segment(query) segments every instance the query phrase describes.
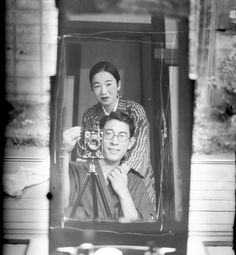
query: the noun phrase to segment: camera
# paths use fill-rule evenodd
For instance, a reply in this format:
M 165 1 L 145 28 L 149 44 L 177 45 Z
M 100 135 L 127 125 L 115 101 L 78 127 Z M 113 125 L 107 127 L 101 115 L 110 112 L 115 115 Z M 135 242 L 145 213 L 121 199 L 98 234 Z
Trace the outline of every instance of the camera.
M 82 158 L 89 159 L 99 159 L 104 158 L 103 155 L 103 142 L 102 144 L 103 138 L 103 131 L 100 129 L 83 129 L 81 135 L 80 148 L 81 146 L 82 152 Z

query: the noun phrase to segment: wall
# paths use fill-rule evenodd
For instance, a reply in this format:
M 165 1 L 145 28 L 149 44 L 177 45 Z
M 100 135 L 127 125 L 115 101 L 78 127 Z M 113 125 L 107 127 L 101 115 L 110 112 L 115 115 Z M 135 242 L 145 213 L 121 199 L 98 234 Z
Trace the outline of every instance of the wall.
M 16 99 L 21 99 L 33 101 L 46 102 L 49 100 L 49 92 L 50 86 L 49 77 L 55 74 L 56 70 L 57 33 L 57 27 L 58 23 L 57 18 L 58 12 L 55 6 L 55 0 L 6 0 L 6 83 L 7 99 L 11 100 Z
M 58 20 L 58 11 L 53 0 L 6 0 L 6 17 L 5 21 L 6 37 L 6 85 L 6 99 L 10 101 L 14 100 L 21 101 L 29 101 L 33 103 L 39 103 L 48 104 L 50 99 L 49 95 L 50 85 L 50 76 L 55 75 L 56 71 L 57 38 Z M 4 214 L 3 231 L 5 239 L 16 239 L 16 243 L 22 239 L 26 240 L 31 239 L 28 247 L 27 254 L 36 254 L 38 250 L 41 254 L 47 254 L 48 224 L 49 202 L 46 195 L 49 190 L 49 183 L 48 181 L 40 185 L 36 185 L 30 188 L 25 189 L 21 198 L 13 198 L 9 196 L 4 196 Z M 4 167 L 4 172 L 7 173 L 17 171 L 23 166 L 31 168 L 38 166 L 39 162 L 14 162 L 10 161 Z M 23 156 L 19 145 L 17 155 Z M 19 254 L 20 250 L 16 247 L 15 254 Z M 38 240 L 37 248 L 32 244 Z M 29 149 L 26 155 L 29 156 Z
M 208 156 L 199 158 L 193 157 L 192 161 L 191 170 L 190 200 L 189 223 L 189 235 L 197 237 L 203 241 L 222 242 L 226 242 L 229 246 L 232 242 L 233 234 L 233 228 L 235 209 L 235 162 L 232 158 Z

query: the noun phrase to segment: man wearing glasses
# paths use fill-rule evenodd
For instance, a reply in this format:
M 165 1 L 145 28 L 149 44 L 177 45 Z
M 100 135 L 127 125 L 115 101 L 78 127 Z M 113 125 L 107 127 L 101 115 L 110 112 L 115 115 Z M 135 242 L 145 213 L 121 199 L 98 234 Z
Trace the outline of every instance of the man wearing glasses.
M 103 154 L 104 158 L 99 159 L 94 162 L 97 174 L 101 184 L 107 202 L 111 213 L 111 219 L 117 220 L 122 219 L 130 221 L 140 220 L 151 220 L 155 218 L 155 213 L 154 206 L 147 192 L 141 175 L 131 169 L 127 174 L 119 167 L 124 159 L 127 152 L 135 144 L 134 129 L 135 129 L 133 121 L 129 116 L 122 112 L 112 112 L 109 116 L 105 116 L 100 123 L 100 127 L 103 131 Z M 65 214 L 70 215 L 71 210 L 75 211 L 72 218 L 81 219 L 92 219 L 94 214 L 93 206 L 92 182 L 87 185 L 78 206 L 76 200 L 89 170 L 89 160 L 85 162 L 71 162 L 68 168 L 63 170 L 64 202 L 64 206 L 66 207 Z M 97 193 L 98 217 L 99 220 L 107 220 L 107 213 L 100 193 Z

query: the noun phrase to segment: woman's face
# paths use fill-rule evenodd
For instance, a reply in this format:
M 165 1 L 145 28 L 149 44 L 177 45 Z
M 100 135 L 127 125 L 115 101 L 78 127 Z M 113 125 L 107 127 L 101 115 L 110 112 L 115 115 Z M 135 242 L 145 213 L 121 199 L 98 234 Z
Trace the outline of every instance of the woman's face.
M 117 82 L 114 76 L 108 72 L 104 71 L 95 74 L 92 79 L 92 89 L 94 94 L 96 98 L 105 108 L 114 107 L 116 103 L 118 92 L 120 89 L 120 82 L 117 83 Z

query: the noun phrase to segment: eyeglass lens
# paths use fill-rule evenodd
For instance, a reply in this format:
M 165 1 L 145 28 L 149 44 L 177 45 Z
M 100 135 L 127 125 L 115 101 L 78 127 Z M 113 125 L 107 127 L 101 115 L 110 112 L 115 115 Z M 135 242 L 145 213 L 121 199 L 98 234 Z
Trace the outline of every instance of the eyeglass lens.
M 122 131 L 120 132 L 116 135 L 112 129 L 108 129 L 110 130 L 105 130 L 104 133 L 105 140 L 106 139 L 110 140 L 113 139 L 114 136 L 118 136 L 117 137 L 120 142 L 124 142 L 128 139 L 128 135 L 127 133 Z

